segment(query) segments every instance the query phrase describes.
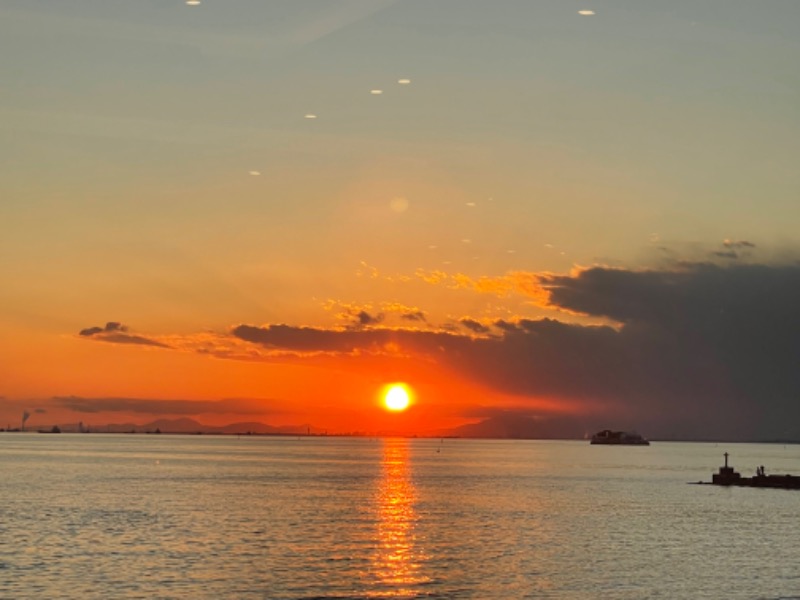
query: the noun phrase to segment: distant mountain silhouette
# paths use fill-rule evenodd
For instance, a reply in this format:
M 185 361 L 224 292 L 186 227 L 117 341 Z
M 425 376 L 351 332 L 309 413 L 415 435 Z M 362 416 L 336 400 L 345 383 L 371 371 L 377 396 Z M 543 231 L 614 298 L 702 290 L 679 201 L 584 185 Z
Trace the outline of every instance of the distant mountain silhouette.
M 421 431 L 414 435 L 422 437 L 447 437 L 501 439 L 585 439 L 590 434 L 601 429 L 605 424 L 591 423 L 572 416 L 538 417 L 511 412 L 501 412 L 478 422 L 447 429 Z M 121 423 L 86 425 L 82 423 L 40 426 L 36 429 L 49 429 L 55 425 L 64 433 L 86 432 L 95 433 L 138 433 L 231 435 L 238 434 L 271 435 L 326 435 L 327 430 L 306 424 L 283 426 L 275 426 L 255 421 L 239 422 L 218 426 L 204 424 L 192 418 L 184 417 L 172 419 L 159 419 L 144 424 Z M 360 436 L 401 436 L 410 434 L 402 432 L 381 431 L 349 434 Z
M 471 438 L 509 439 L 583 439 L 586 433 L 585 426 L 576 420 L 567 418 L 559 418 L 543 419 L 519 415 L 512 413 L 490 417 L 477 423 L 469 424 L 445 430 L 440 433 L 444 436 Z
M 258 422 L 240 422 L 219 426 L 215 426 L 203 424 L 193 419 L 184 417 L 175 419 L 160 419 L 144 424 L 127 423 L 92 426 L 91 431 L 98 433 L 106 432 L 111 433 L 153 433 L 157 431 L 165 434 L 172 433 L 233 434 L 265 434 L 282 435 L 319 434 L 325 431 L 307 424 L 288 426 L 273 426 Z M 78 428 L 70 428 L 75 431 Z

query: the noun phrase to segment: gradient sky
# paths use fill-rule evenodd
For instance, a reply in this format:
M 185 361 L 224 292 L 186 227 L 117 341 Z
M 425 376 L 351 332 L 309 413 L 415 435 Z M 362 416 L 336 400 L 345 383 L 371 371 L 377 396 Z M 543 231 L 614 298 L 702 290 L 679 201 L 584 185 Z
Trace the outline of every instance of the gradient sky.
M 33 413 L 29 424 L 137 422 L 188 416 L 208 424 L 250 421 L 342 431 L 428 432 L 487 420 L 507 432 L 580 435 L 597 427 L 634 427 L 651 436 L 800 437 L 800 170 L 799 4 L 794 0 L 673 0 L 668 3 L 627 0 L 355 0 L 327 1 L 205 0 L 193 7 L 180 0 L 38 2 L 5 0 L 0 7 L 0 160 L 0 425 L 18 425 L 23 410 Z M 406 381 L 415 391 L 414 407 L 392 416 L 378 407 L 379 389 L 390 381 Z

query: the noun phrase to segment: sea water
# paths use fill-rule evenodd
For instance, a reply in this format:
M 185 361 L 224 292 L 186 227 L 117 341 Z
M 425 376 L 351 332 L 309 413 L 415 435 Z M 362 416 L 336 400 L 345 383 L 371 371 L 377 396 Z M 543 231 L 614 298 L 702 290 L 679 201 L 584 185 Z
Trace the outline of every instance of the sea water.
M 648 447 L 601 447 L 582 442 L 297 437 L 63 434 L 53 435 L 3 433 L 0 442 L 0 598 L 262 598 L 266 599 L 357 598 L 557 598 L 774 599 L 800 596 L 800 491 L 688 485 L 711 477 L 728 451 L 731 464 L 747 476 L 764 464 L 768 473 L 800 472 L 800 445 L 654 443 Z

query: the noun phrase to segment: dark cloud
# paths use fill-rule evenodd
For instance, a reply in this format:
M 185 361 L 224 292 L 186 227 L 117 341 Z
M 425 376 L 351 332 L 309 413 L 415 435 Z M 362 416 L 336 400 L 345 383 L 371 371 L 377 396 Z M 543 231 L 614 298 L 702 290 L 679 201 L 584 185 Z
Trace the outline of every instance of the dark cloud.
M 384 317 L 382 313 L 376 315 L 372 315 L 364 310 L 360 310 L 355 316 L 355 325 L 359 327 L 366 327 L 379 324 L 383 321 Z
M 263 327 L 240 325 L 232 329 L 232 334 L 237 338 L 260 345 L 271 350 L 282 350 L 301 353 L 320 352 L 347 354 L 364 351 L 383 352 L 385 347 L 390 344 L 397 344 L 423 351 L 427 348 L 437 348 L 439 343 L 451 342 L 460 338 L 449 333 L 439 333 L 411 330 L 363 329 L 332 330 L 276 324 Z
M 715 438 L 800 438 L 800 266 L 737 264 L 723 266 L 705 263 L 686 263 L 671 269 L 638 271 L 597 267 L 569 275 L 540 275 L 554 307 L 610 320 L 610 326 L 586 326 L 549 319 L 494 322 L 498 335 L 480 338 L 441 332 L 371 330 L 341 331 L 274 325 L 266 327 L 240 326 L 232 331 L 236 337 L 272 349 L 347 353 L 381 348 L 390 342 L 410 353 L 425 356 L 495 389 L 533 399 L 560 399 L 568 407 L 577 407 L 602 427 L 633 426 L 652 436 Z
M 164 348 L 171 348 L 166 344 L 162 343 L 155 340 L 136 335 L 120 334 L 108 335 L 102 337 L 103 341 L 121 344 L 134 344 L 152 346 Z
M 517 329 L 517 325 L 511 322 L 506 321 L 501 319 L 494 322 L 494 326 L 503 331 L 514 331 Z
M 619 356 L 625 357 L 625 365 L 618 365 L 614 375 L 625 381 L 629 392 L 619 397 L 626 401 L 639 398 L 638 403 L 666 414 L 682 411 L 697 424 L 733 435 L 757 435 L 763 437 L 800 436 L 800 430 L 790 428 L 800 415 L 800 371 L 796 368 L 800 357 L 800 310 L 800 266 L 739 265 L 724 267 L 697 262 L 672 271 L 625 271 L 597 268 L 584 271 L 575 276 L 549 278 L 551 301 L 562 308 L 613 319 L 623 325 L 614 336 Z
M 108 322 L 103 328 L 98 326 L 82 329 L 79 333 L 80 336 L 87 337 L 110 343 L 125 344 L 133 344 L 169 348 L 167 344 L 145 337 L 128 333 L 128 327 L 118 322 Z
M 716 251 L 711 254 L 719 258 L 730 259 L 737 259 L 739 256 L 737 252 L 731 251 Z
M 463 318 L 459 320 L 460 324 L 471 331 L 482 334 L 490 332 L 490 328 L 486 326 L 475 320 L 468 318 Z
M 36 408 L 34 411 L 34 413 L 39 414 L 45 414 L 47 413 L 46 409 L 40 408 Z
M 601 406 L 624 392 L 626 378 L 616 378 L 625 360 L 617 331 L 609 327 L 575 325 L 548 319 L 538 320 L 521 320 L 516 323 L 497 321 L 496 326 L 504 332 L 499 337 L 479 339 L 459 349 L 458 360 L 468 372 L 499 389 L 516 394 L 543 397 L 556 397 L 595 402 Z
M 377 335 L 383 335 L 383 330 L 365 332 L 349 330 L 345 331 L 298 327 L 282 324 L 277 324 L 263 327 L 240 325 L 232 329 L 231 333 L 236 337 L 249 342 L 257 344 L 269 349 L 278 349 L 299 352 L 331 352 L 348 353 L 358 349 L 367 340 L 367 336 L 372 339 Z
M 129 329 L 118 322 L 107 322 L 105 327 L 97 327 L 97 326 L 84 329 L 79 332 L 79 335 L 84 336 L 91 336 L 102 333 L 125 332 Z
M 422 322 L 426 322 L 427 320 L 425 313 L 421 311 L 415 311 L 411 312 L 407 312 L 400 315 L 401 319 L 409 321 Z
M 260 415 L 276 412 L 270 409 L 270 400 L 248 399 L 226 399 L 211 401 L 167 399 L 109 398 L 86 398 L 74 396 L 56 397 L 52 399 L 59 406 L 83 413 L 118 412 L 140 413 L 150 415 L 186 415 L 209 414 L 229 414 Z

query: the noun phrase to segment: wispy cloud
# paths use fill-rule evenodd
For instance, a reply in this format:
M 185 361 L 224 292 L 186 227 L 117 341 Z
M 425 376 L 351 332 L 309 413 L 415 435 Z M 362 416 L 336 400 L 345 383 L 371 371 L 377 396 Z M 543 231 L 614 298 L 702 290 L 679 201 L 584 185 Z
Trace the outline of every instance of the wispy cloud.
M 83 329 L 79 332 L 80 336 L 100 341 L 118 344 L 134 344 L 159 347 L 164 348 L 170 348 L 170 346 L 157 340 L 129 333 L 127 326 L 123 325 L 119 322 L 108 322 L 102 327 L 96 326 Z
M 735 240 L 725 239 L 722 244 L 723 250 L 713 251 L 711 254 L 712 257 L 730 260 L 736 260 L 749 257 L 752 251 L 757 246 L 753 243 L 745 240 Z
M 735 240 L 725 239 L 722 244 L 727 248 L 754 248 L 757 246 L 753 243 L 745 240 Z
M 294 45 L 303 46 L 316 42 L 344 28 L 359 22 L 395 4 L 399 0 L 345 0 L 340 2 L 320 5 L 316 12 L 312 12 L 310 16 L 304 11 L 304 21 L 295 25 L 292 29 L 285 34 L 286 41 Z
M 547 291 L 541 286 L 542 274 L 530 272 L 516 271 L 499 276 L 484 276 L 475 278 L 462 273 L 449 274 L 443 271 L 427 271 L 420 269 L 415 274 L 417 278 L 431 285 L 443 286 L 453 289 L 459 289 L 468 290 L 483 294 L 490 294 L 503 297 L 515 293 L 529 297 L 538 304 L 542 306 L 546 305 L 548 296 Z

